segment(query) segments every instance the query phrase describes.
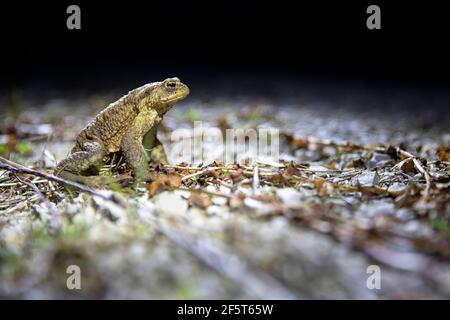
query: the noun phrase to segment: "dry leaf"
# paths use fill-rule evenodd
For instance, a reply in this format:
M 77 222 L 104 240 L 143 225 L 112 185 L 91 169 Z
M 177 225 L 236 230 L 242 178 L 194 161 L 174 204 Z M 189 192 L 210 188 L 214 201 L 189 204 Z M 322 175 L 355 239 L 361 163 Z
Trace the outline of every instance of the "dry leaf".
M 191 193 L 191 194 L 188 200 L 190 205 L 198 206 L 199 207 L 203 209 L 205 209 L 212 205 L 212 201 L 211 200 L 208 196 L 197 193 Z
M 307 138 L 300 137 L 298 138 L 292 138 L 291 143 L 291 147 L 295 149 L 303 148 L 307 148 L 309 144 L 309 142 Z
M 401 171 L 405 173 L 410 172 L 416 172 L 414 162 L 412 158 L 408 158 L 404 160 L 403 160 L 395 166 L 399 168 L 400 168 Z
M 299 169 L 294 166 L 293 162 L 290 162 L 288 166 L 287 166 L 285 170 L 285 174 L 292 176 L 300 176 L 301 174 Z
M 150 197 L 152 197 L 157 193 L 162 190 L 172 190 L 178 188 L 181 184 L 181 177 L 175 174 L 172 174 L 168 175 L 161 175 L 157 176 L 153 182 L 149 184 L 147 188 L 149 192 Z
M 449 161 L 449 155 L 447 149 L 444 145 L 440 145 L 437 151 L 437 153 L 441 161 Z

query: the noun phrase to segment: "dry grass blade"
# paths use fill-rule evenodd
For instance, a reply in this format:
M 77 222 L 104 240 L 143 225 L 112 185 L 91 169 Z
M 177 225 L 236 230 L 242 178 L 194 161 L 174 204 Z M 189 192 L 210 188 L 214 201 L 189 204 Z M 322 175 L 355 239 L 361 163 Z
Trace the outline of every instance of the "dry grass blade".
M 423 195 L 424 200 L 428 201 L 430 198 L 430 193 L 432 186 L 432 180 L 430 174 L 424 168 L 421 164 L 419 160 L 415 157 L 413 159 L 412 157 L 415 166 L 420 173 L 425 177 L 426 181 L 426 186 Z

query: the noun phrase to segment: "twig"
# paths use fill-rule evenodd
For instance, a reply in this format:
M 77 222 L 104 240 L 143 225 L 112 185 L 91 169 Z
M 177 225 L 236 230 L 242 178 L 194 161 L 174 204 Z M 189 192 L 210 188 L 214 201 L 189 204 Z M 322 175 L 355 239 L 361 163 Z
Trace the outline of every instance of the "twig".
M 6 183 L 0 184 L 0 188 L 5 187 L 9 187 L 16 186 L 19 184 L 16 182 L 9 182 L 11 183 Z
M 417 170 L 424 176 L 426 181 L 426 185 L 423 196 L 424 199 L 427 200 L 430 198 L 430 193 L 432 184 L 432 180 L 430 175 L 423 167 L 419 160 L 415 157 L 412 158 L 412 159 Z
M 181 179 L 182 181 L 193 178 L 199 176 L 203 175 L 203 174 L 222 169 L 225 167 L 209 167 L 209 168 L 202 170 L 198 172 L 184 176 Z
M 69 186 L 79 190 L 93 195 L 106 200 L 110 200 L 116 202 L 112 196 L 113 195 L 109 195 L 103 194 L 96 190 L 78 183 L 71 181 L 49 174 L 44 173 L 36 170 L 30 169 L 21 165 L 5 159 L 0 156 L 0 169 L 6 170 L 16 174 L 28 174 L 45 178 L 46 179 L 57 182 L 61 184 Z
M 4 158 L 0 156 L 0 163 L 3 163 L 19 169 L 28 169 L 28 168 L 22 165 L 9 160 Z
M 187 170 L 192 171 L 198 171 L 203 169 L 200 167 L 194 167 L 175 165 L 164 165 L 164 168 L 170 169 L 174 168 L 173 169 Z

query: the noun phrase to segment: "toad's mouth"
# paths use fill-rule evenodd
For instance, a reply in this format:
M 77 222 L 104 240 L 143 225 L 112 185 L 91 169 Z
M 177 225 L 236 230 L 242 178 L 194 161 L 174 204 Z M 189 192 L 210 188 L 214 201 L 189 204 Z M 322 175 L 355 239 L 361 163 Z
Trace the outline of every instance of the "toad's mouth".
M 176 101 L 181 100 L 187 97 L 189 93 L 189 90 L 187 90 L 187 91 L 175 96 L 167 98 L 160 100 L 164 103 L 170 103 Z

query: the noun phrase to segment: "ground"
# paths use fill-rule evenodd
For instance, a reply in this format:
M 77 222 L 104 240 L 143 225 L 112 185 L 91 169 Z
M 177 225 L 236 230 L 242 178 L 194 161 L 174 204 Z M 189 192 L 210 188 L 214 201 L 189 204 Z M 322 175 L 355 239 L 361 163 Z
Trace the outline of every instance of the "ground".
M 171 133 L 180 128 L 190 129 L 196 121 L 222 128 L 280 128 L 280 160 L 267 159 L 239 164 L 213 162 L 214 144 L 205 144 L 207 156 L 202 163 L 171 163 L 169 167 L 151 166 L 157 177 L 154 183 L 117 187 L 96 195 L 66 189 L 46 178 L 0 170 L 0 296 L 10 298 L 114 298 L 165 299 L 324 298 L 329 299 L 352 298 L 374 299 L 381 298 L 450 298 L 449 147 L 450 143 L 448 96 L 437 93 L 412 94 L 407 90 L 382 93 L 357 89 L 322 92 L 306 86 L 301 90 L 281 85 L 264 96 L 217 90 L 214 95 L 193 94 L 166 115 L 159 135 L 169 151 L 176 149 L 177 143 L 170 140 Z M 59 94 L 38 98 L 22 91 L 10 92 L 1 102 L 0 155 L 13 161 L 50 174 L 57 160 L 61 160 L 71 148 L 76 134 L 102 108 L 119 97 L 122 90 Z M 68 265 L 78 265 L 81 270 L 81 290 L 69 290 L 66 285 Z M 380 267 L 381 288 L 372 288 L 368 266 Z M 112 174 L 117 168 L 105 166 L 102 174 Z

